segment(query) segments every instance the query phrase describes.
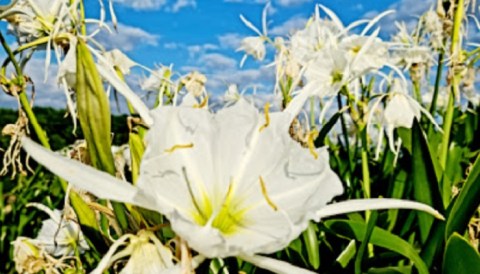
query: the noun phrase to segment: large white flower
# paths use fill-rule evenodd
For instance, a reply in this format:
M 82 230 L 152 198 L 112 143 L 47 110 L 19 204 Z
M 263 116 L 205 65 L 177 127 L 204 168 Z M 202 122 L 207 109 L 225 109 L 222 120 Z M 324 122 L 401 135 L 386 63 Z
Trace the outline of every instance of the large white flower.
M 184 107 L 160 107 L 152 112 L 154 122 L 147 136 L 148 146 L 142 161 L 141 172 L 137 185 L 133 186 L 92 168 L 50 153 L 28 139 L 24 139 L 24 147 L 31 156 L 55 173 L 65 178 L 75 185 L 91 192 L 100 197 L 134 204 L 160 212 L 168 218 L 176 234 L 187 241 L 190 246 L 202 255 L 210 258 L 235 256 L 275 271 L 282 269 L 283 273 L 301 273 L 299 269 L 289 264 L 255 255 L 259 253 L 270 253 L 283 249 L 305 229 L 311 220 L 318 221 L 323 216 L 367 209 L 391 207 L 412 207 L 433 212 L 431 208 L 411 202 L 401 202 L 389 199 L 352 201 L 325 206 L 333 197 L 343 192 L 343 187 L 338 177 L 329 167 L 326 149 L 306 149 L 291 139 L 288 130 L 294 116 L 288 112 L 281 112 L 261 114 L 243 99 L 232 106 L 213 114 L 204 109 Z
M 76 251 L 82 253 L 89 248 L 78 223 L 75 220 L 64 218 L 60 210 L 52 210 L 43 205 L 34 203 L 32 205 L 47 213 L 51 218 L 43 221 L 42 226 L 38 235 L 33 241 L 38 246 L 43 248 L 47 252 L 53 256 L 57 257 L 62 256 L 70 256 L 74 255 Z

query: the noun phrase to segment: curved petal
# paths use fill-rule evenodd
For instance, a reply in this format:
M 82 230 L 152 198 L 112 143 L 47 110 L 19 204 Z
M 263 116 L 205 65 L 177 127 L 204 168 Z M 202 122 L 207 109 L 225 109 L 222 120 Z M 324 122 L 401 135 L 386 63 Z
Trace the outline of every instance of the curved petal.
M 59 155 L 40 146 L 27 137 L 22 137 L 22 145 L 25 151 L 34 159 L 53 173 L 66 180 L 75 186 L 91 193 L 100 198 L 129 203 L 144 207 L 150 209 L 155 209 L 156 202 L 132 185 L 116 178 L 107 173 L 98 170 L 92 167 L 71 159 Z
M 146 138 L 148 145 L 142 160 L 140 175 L 137 186 L 152 195 L 165 201 L 162 207 L 156 210 L 168 216 L 176 211 L 189 215 L 203 212 L 193 212 L 208 208 L 219 201 L 215 201 L 214 188 L 216 184 L 215 171 L 215 160 L 212 153 L 215 142 L 215 127 L 212 121 L 213 117 L 207 110 L 181 106 L 179 107 L 159 107 L 151 113 L 154 120 L 153 124 Z
M 251 263 L 259 267 L 270 271 L 275 273 L 282 274 L 293 274 L 291 273 L 300 274 L 311 274 L 316 273 L 309 270 L 297 267 L 289 263 L 275 259 L 267 257 L 255 255 L 242 255 L 238 256 L 243 260 Z
M 376 199 L 358 199 L 350 200 L 328 205 L 316 212 L 317 216 L 316 220 L 317 222 L 322 218 L 331 216 L 336 215 L 343 214 L 360 211 L 370 210 L 393 209 L 412 209 L 416 210 L 423 211 L 430 214 L 439 219 L 443 220 L 444 218 L 439 212 L 428 205 L 413 201 L 409 201 L 397 199 L 378 198 Z

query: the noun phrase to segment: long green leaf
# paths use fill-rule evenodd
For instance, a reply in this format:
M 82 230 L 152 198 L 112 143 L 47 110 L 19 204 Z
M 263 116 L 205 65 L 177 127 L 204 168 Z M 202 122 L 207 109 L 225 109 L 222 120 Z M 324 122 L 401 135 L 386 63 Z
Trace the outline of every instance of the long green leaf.
M 452 233 L 457 232 L 462 234 L 466 229 L 470 219 L 478 208 L 480 204 L 480 155 L 478 155 L 476 160 L 459 195 L 454 204 L 448 216 L 445 234 L 445 238 L 448 239 Z
M 319 242 L 316 230 L 317 230 L 316 224 L 310 222 L 309 225 L 302 235 L 305 245 L 308 257 L 308 260 L 310 264 L 314 269 L 318 269 L 320 266 L 320 259 Z
M 370 238 L 370 243 L 377 246 L 393 251 L 406 257 L 412 261 L 420 274 L 428 274 L 429 272 L 427 267 L 413 246 L 401 238 L 385 230 L 378 227 L 375 227 Z M 365 234 L 367 230 L 367 226 L 365 223 L 346 220 L 337 220 L 332 220 L 324 221 L 324 225 L 331 230 L 340 235 L 351 239 L 353 238 L 361 242 L 365 238 Z
M 448 239 L 444 256 L 443 265 L 443 274 L 480 274 L 480 254 L 463 238 L 457 233 L 453 233 L 451 237 Z
M 430 151 L 422 130 L 419 123 L 415 119 L 412 129 L 412 176 L 415 201 L 416 200 L 431 206 L 443 213 L 443 205 L 439 190 L 439 186 Z M 433 222 L 433 217 L 427 214 L 418 212 L 418 215 L 421 241 L 424 243 L 429 235 L 431 226 Z
M 85 43 L 80 38 L 77 43 L 76 52 L 77 61 L 76 66 L 77 71 L 76 76 L 76 90 L 78 115 L 81 127 L 87 143 L 87 148 L 92 165 L 100 170 L 105 171 L 114 176 L 116 175 L 116 170 L 113 156 L 111 150 L 111 117 L 109 103 L 104 90 L 102 81 L 97 70 L 94 60 Z M 120 225 L 124 230 L 128 228 L 128 222 L 124 206 L 119 203 L 113 202 L 112 206 L 115 212 L 115 215 Z M 105 221 L 103 221 L 103 226 L 105 230 Z

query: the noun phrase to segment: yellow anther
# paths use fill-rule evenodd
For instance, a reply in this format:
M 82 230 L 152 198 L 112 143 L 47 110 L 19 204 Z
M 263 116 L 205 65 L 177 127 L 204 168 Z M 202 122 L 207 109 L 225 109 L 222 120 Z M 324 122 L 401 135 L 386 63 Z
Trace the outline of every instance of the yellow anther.
M 168 149 L 163 150 L 168 153 L 171 153 L 178 149 L 191 148 L 194 146 L 193 143 L 188 143 L 190 144 L 179 144 L 175 145 Z
M 202 100 L 200 103 L 201 104 L 196 104 L 192 107 L 197 108 L 202 108 L 206 106 L 208 102 L 209 97 L 208 96 L 207 94 Z
M 273 210 L 277 211 L 278 209 L 278 208 L 269 197 L 267 193 L 267 191 L 264 180 L 263 179 L 260 175 L 259 178 L 262 193 L 269 206 L 272 207 Z
M 318 154 L 315 149 L 314 140 L 317 136 L 318 134 L 316 130 L 313 130 L 308 133 L 307 143 L 310 153 L 313 155 L 314 159 L 318 159 Z
M 270 104 L 267 102 L 264 107 L 265 120 L 265 124 L 262 125 L 259 130 L 260 132 L 268 126 L 270 122 L 269 112 Z

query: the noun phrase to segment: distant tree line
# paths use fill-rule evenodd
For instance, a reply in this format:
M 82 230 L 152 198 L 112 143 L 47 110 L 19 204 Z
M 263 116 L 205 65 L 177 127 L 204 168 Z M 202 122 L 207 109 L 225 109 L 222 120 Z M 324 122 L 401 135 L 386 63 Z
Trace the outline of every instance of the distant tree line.
M 79 123 L 74 136 L 73 131 L 73 124 L 71 118 L 66 110 L 50 108 L 51 107 L 35 107 L 33 110 L 41 126 L 46 132 L 53 150 L 57 150 L 75 142 L 75 140 L 83 139 L 83 135 Z M 127 115 L 119 115 L 117 116 L 112 116 L 112 128 L 111 130 L 114 134 L 112 141 L 114 145 L 119 145 L 128 142 L 128 138 Z M 0 131 L 6 124 L 14 124 L 17 120 L 19 111 L 11 109 L 4 109 L 0 108 Z M 10 140 L 9 136 L 0 136 L 0 148 L 5 149 L 7 148 Z M 29 133 L 34 134 L 32 129 Z M 32 139 L 36 137 L 33 134 Z

